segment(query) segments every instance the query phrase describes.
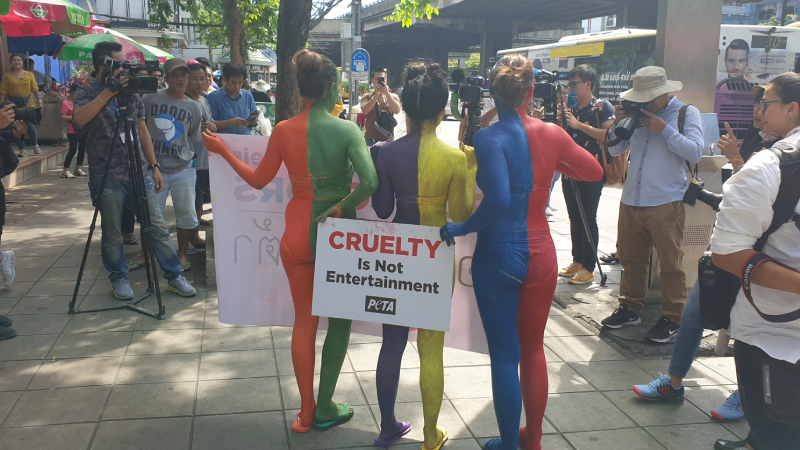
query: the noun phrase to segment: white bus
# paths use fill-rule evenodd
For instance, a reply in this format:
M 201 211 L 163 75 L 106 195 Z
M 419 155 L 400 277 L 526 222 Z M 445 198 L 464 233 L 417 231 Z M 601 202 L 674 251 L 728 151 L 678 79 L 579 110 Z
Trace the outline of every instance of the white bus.
M 732 25 L 722 24 L 718 54 L 715 109 L 720 123 L 729 122 L 737 135 L 741 139 L 752 121 L 753 95 L 751 89 L 754 84 L 764 84 L 776 76 L 792 70 L 800 54 L 800 28 L 791 26 L 783 27 Z M 556 43 L 498 51 L 498 56 L 511 53 L 524 53 L 537 68 L 549 71 L 567 72 L 577 65 L 588 64 L 595 68 L 598 74 L 597 96 L 615 103 L 619 101 L 619 93 L 631 88 L 633 73 L 640 68 L 654 64 L 656 30 L 650 30 L 626 28 L 615 30 L 563 37 Z M 720 132 L 726 132 L 723 125 Z

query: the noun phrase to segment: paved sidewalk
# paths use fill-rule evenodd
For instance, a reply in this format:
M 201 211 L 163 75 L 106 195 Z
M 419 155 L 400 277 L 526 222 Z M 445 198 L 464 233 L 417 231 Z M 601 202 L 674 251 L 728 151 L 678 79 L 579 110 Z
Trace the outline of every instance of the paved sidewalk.
M 348 424 L 325 432 L 293 433 L 288 430 L 300 404 L 289 352 L 291 329 L 278 327 L 236 327 L 218 323 L 217 294 L 202 285 L 202 255 L 193 259 L 198 296 L 187 300 L 167 292 L 163 279 L 161 284 L 168 317 L 164 322 L 126 311 L 71 316 L 66 314 L 92 213 L 85 179 L 63 180 L 54 169 L 8 192 L 9 210 L 2 247 L 17 250 L 17 280 L 11 289 L 0 289 L 0 313 L 9 315 L 19 336 L 0 344 L 0 450 L 257 449 L 371 449 L 380 419 L 375 387 L 375 367 L 381 339 L 354 334 L 334 399 L 352 404 L 357 414 Z M 711 449 L 716 438 L 745 437 L 747 423 L 721 425 L 708 415 L 736 387 L 733 358 L 701 358 L 687 378 L 687 402 L 681 406 L 650 404 L 631 392 L 631 384 L 648 382 L 669 366 L 666 360 L 629 359 L 588 329 L 553 307 L 546 332 L 550 398 L 546 412 L 544 449 L 638 449 Z M 498 433 L 492 405 L 489 356 L 445 349 L 445 397 L 439 422 L 452 436 L 443 449 L 474 449 Z M 415 429 L 393 448 L 418 450 L 422 434 L 422 408 L 418 386 L 419 360 L 415 344 L 409 343 L 403 362 L 397 408 L 398 419 L 411 420 Z M 79 301 L 82 308 L 115 304 L 99 255 L 99 230 L 92 246 Z M 551 224 L 561 265 L 569 262 L 569 226 L 558 219 Z M 130 274 L 136 291 L 144 291 L 143 270 Z M 580 288 L 559 282 L 559 291 L 595 288 Z M 601 242 L 601 248 L 613 247 L 613 237 Z M 318 358 L 325 335 L 318 333 Z M 125 248 L 132 259 L 138 248 Z M 618 283 L 619 269 L 609 277 Z

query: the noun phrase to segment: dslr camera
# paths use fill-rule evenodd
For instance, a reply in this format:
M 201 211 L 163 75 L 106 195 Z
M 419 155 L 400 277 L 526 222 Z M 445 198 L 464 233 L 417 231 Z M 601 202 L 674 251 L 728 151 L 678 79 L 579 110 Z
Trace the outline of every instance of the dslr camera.
M 101 60 L 101 64 L 103 68 L 103 78 L 107 78 L 113 75 L 119 68 L 123 70 L 114 78 L 119 79 L 124 76 L 128 78 L 127 86 L 122 87 L 119 91 L 119 94 L 126 95 L 155 93 L 158 89 L 158 81 L 157 77 L 149 76 L 137 76 L 136 72 L 158 66 L 158 62 L 149 62 L 145 64 L 133 64 L 126 62 L 117 61 L 108 56 L 103 56 Z
M 650 102 L 634 102 L 626 100 L 622 100 L 621 104 L 626 114 L 626 117 L 620 121 L 615 131 L 616 136 L 624 140 L 629 140 L 636 129 L 642 127 L 639 121 L 642 116 L 641 110 L 650 111 Z
M 21 108 L 14 106 L 13 109 L 15 116 L 15 120 L 21 120 L 37 125 L 41 125 L 42 115 L 42 107 L 28 108 Z M 0 104 L 0 108 L 2 108 L 14 104 L 9 101 L 5 101 Z M 13 131 L 13 123 L 5 128 L 4 130 Z
M 708 205 L 716 211 L 719 211 L 719 206 L 723 198 L 722 195 L 711 192 L 704 189 L 704 181 L 701 179 L 695 176 L 690 183 L 684 195 L 683 202 L 691 206 L 695 206 L 697 200 L 698 200 Z

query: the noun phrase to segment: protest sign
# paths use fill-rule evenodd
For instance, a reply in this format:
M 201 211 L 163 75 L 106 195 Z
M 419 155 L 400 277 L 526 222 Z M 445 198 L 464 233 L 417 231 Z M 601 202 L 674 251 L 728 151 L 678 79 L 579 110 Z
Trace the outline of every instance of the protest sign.
M 219 155 L 209 154 L 217 290 L 219 305 L 219 320 L 225 324 L 275 326 L 292 326 L 294 322 L 294 308 L 287 278 L 280 260 L 280 239 L 285 229 L 285 209 L 292 196 L 289 173 L 283 165 L 271 183 L 259 191 L 247 185 Z M 456 270 L 450 315 L 450 330 L 445 337 L 445 346 L 474 352 L 489 353 L 472 286 L 471 263 L 476 241 L 476 234 L 456 238 L 455 258 Z M 270 137 L 219 134 L 219 136 L 237 157 L 255 169 L 263 157 Z M 381 336 L 382 324 L 354 321 L 352 332 Z M 379 220 L 369 200 L 356 207 L 358 219 Z M 327 328 L 327 319 L 321 317 L 319 329 Z M 358 186 L 358 178 L 354 174 L 353 187 Z M 410 339 L 416 339 L 416 332 L 411 331 Z
M 333 317 L 445 331 L 449 331 L 453 273 L 454 248 L 441 241 L 437 227 L 343 219 L 328 219 L 318 227 L 312 314 L 325 317 Z

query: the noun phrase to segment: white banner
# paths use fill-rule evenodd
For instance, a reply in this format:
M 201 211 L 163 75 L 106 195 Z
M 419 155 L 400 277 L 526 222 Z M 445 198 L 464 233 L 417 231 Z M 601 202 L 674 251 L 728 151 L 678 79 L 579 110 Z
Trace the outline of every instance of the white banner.
M 312 313 L 317 316 L 332 317 L 444 331 L 449 331 L 453 273 L 454 248 L 441 241 L 436 227 L 347 219 L 327 219 L 318 229 Z
M 214 237 L 220 321 L 228 324 L 274 326 L 293 326 L 294 310 L 287 277 L 280 263 L 280 239 L 285 229 L 285 209 L 291 197 L 291 188 L 287 169 L 283 165 L 273 181 L 259 192 L 246 184 L 219 155 L 209 154 L 212 205 L 214 217 Z M 446 335 L 445 346 L 483 353 L 489 353 L 472 287 L 471 264 L 477 235 L 456 238 L 455 261 L 455 284 L 451 303 L 450 330 Z M 254 168 L 258 166 L 265 152 L 269 138 L 264 136 L 244 136 L 219 134 L 237 157 Z M 352 332 L 380 336 L 382 331 L 380 323 L 353 322 Z M 358 218 L 370 220 L 378 220 L 369 200 L 357 207 Z M 320 320 L 320 329 L 327 328 L 327 319 Z M 355 174 L 353 187 L 359 183 Z M 411 338 L 415 339 L 416 332 L 412 332 Z

